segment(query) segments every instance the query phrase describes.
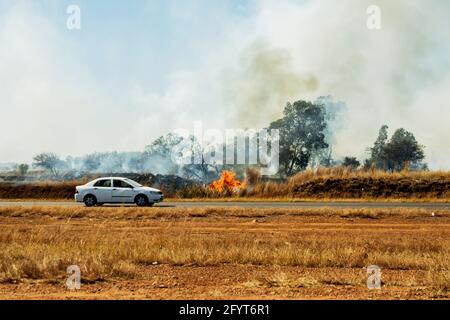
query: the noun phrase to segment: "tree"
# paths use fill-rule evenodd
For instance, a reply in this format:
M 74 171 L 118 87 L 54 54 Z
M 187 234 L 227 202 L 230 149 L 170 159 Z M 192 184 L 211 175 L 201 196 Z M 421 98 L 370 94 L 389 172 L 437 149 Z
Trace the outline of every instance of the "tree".
M 400 171 L 408 165 L 413 169 L 420 169 L 422 166 L 422 161 L 425 157 L 423 146 L 419 145 L 413 134 L 402 128 L 397 129 L 385 147 L 385 152 L 387 160 L 387 170 L 392 171 Z
M 124 153 L 120 153 L 116 151 L 115 151 L 103 154 L 103 157 L 101 162 L 100 171 L 103 172 L 113 173 L 116 172 L 123 172 L 124 170 L 124 164 L 126 159 L 126 155 Z
M 153 172 L 164 174 L 174 174 L 178 173 L 179 169 L 179 165 L 175 163 L 172 159 L 172 154 L 177 146 L 178 146 L 184 142 L 184 138 L 177 134 L 173 133 L 168 134 L 157 139 L 150 145 L 146 147 L 144 152 L 142 156 L 144 163 L 143 167 L 148 171 Z
M 373 166 L 379 169 L 391 171 L 402 171 L 407 165 L 412 169 L 425 169 L 427 165 L 421 162 L 425 159 L 424 147 L 418 143 L 413 134 L 402 128 L 396 130 L 392 136 L 388 141 L 388 126 L 384 125 L 380 130 L 379 135 L 372 148 L 370 149 L 371 155 L 370 159 L 365 164 L 366 167 Z
M 83 169 L 89 172 L 93 172 L 97 171 L 100 167 L 102 163 L 104 156 L 104 155 L 97 153 L 93 153 L 95 154 L 90 154 L 86 156 L 83 160 Z
M 178 151 L 180 151 L 188 156 L 188 160 L 193 160 L 182 165 L 181 170 L 184 177 L 188 179 L 199 180 L 205 182 L 210 182 L 218 178 L 221 172 L 226 167 L 221 163 L 220 159 L 211 159 L 209 156 L 217 146 L 214 141 L 199 141 L 198 137 L 190 136 Z M 192 154 L 193 158 L 189 159 Z M 215 161 L 218 160 L 218 163 Z
M 360 162 L 358 161 L 356 157 L 345 157 L 343 161 L 342 166 L 347 167 L 349 167 L 353 169 L 357 169 L 360 165 Z
M 328 144 L 325 141 L 325 131 L 327 126 L 325 116 L 325 110 L 323 105 L 304 101 L 297 101 L 292 104 L 288 103 L 284 110 L 284 117 L 270 124 L 270 129 L 276 129 L 280 130 L 280 150 L 279 154 L 280 160 L 280 172 L 282 175 L 291 176 L 307 168 L 312 155 L 320 150 L 328 148 Z
M 127 158 L 126 157 L 126 162 L 125 164 L 128 171 L 137 172 L 143 172 L 144 170 L 144 154 L 140 152 L 136 152 L 136 153 L 129 154 Z
M 313 104 L 318 104 L 323 106 L 325 111 L 325 121 L 327 125 L 324 131 L 325 141 L 329 146 L 329 148 L 321 149 L 313 155 L 309 166 L 314 166 L 331 167 L 337 164 L 333 157 L 333 143 L 335 143 L 336 136 L 336 132 L 340 131 L 344 127 L 346 110 L 346 104 L 341 101 L 335 101 L 332 96 L 320 96 Z
M 388 138 L 388 125 L 384 125 L 380 128 L 379 132 L 378 137 L 374 144 L 374 146 L 370 149 L 371 155 L 370 163 L 376 167 L 379 168 L 385 169 L 387 164 L 387 160 L 385 152 L 385 149 Z
M 35 167 L 42 168 L 50 171 L 55 177 L 58 176 L 59 170 L 60 169 L 64 168 L 64 161 L 61 160 L 56 154 L 52 153 L 42 153 L 37 155 L 32 159 L 34 160 L 33 165 Z
M 29 165 L 27 164 L 19 164 L 17 168 L 21 176 L 25 176 L 29 169 Z

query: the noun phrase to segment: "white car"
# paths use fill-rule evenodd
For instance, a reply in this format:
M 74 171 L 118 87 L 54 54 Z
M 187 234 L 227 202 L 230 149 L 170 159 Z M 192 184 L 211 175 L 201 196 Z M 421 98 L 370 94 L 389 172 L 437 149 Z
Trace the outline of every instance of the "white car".
M 76 187 L 75 200 L 77 202 L 84 202 L 85 205 L 89 207 L 97 205 L 102 205 L 106 203 L 111 204 L 117 204 L 134 203 L 139 206 L 151 206 L 156 203 L 162 202 L 164 198 L 163 194 L 160 190 L 144 186 L 128 178 L 116 177 L 107 177 L 94 180 L 84 185 Z

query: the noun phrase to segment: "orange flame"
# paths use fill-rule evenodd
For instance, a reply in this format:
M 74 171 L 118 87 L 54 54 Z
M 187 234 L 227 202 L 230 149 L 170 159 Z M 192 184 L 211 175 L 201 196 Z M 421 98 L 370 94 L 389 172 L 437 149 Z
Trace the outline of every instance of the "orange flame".
M 234 172 L 230 171 L 223 171 L 220 179 L 213 182 L 209 185 L 210 190 L 215 191 L 221 193 L 228 190 L 235 191 L 238 189 L 242 188 L 246 185 L 244 183 L 240 181 L 235 178 L 236 174 Z

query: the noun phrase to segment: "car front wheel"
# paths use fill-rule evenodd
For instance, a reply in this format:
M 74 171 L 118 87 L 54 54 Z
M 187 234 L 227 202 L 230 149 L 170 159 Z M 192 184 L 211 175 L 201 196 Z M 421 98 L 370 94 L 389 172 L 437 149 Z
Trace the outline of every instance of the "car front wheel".
M 137 206 L 142 207 L 148 206 L 149 202 L 146 196 L 142 195 L 138 195 L 135 199 L 135 202 Z
M 84 203 L 87 207 L 91 207 L 96 205 L 97 203 L 97 198 L 96 200 L 95 196 L 91 195 L 87 195 L 84 199 Z

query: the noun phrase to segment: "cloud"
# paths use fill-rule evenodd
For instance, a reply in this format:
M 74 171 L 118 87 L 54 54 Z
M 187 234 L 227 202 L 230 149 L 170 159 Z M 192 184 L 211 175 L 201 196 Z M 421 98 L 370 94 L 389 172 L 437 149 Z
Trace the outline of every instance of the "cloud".
M 61 155 L 80 154 L 96 151 L 109 151 L 113 144 L 105 142 L 118 135 L 114 128 L 120 128 L 132 125 L 134 119 L 123 116 L 129 112 L 120 106 L 121 100 L 116 96 L 112 96 L 97 83 L 80 56 L 76 43 L 71 41 L 64 24 L 56 25 L 44 14 L 42 6 L 34 2 L 18 1 L 1 13 L 0 26 L 0 42 L 2 46 L 0 53 L 0 111 L 2 119 L 0 147 L 1 153 L 1 161 L 15 161 L 30 162 L 32 157 L 38 153 L 49 151 L 56 152 Z

